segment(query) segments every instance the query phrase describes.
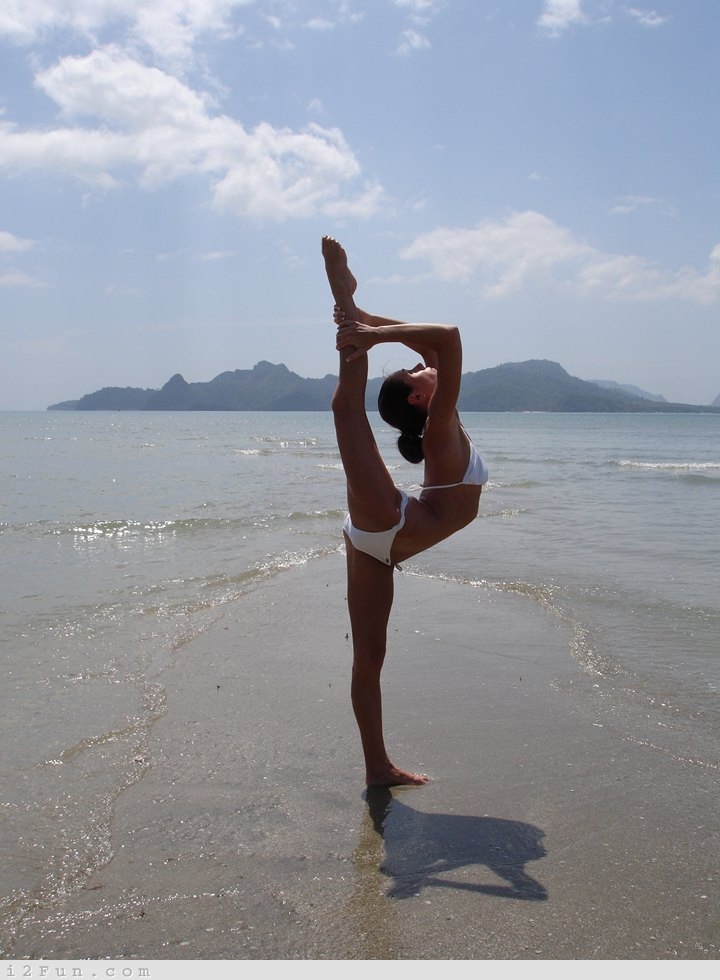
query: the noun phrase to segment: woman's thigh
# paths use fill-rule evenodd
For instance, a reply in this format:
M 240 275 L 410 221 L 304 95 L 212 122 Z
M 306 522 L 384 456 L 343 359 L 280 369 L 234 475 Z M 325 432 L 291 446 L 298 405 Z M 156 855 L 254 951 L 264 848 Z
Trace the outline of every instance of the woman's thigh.
M 371 426 L 364 412 L 343 412 L 335 412 L 336 437 L 347 480 L 349 513 L 354 525 L 367 531 L 381 531 L 390 528 L 398 521 L 400 496 L 380 454 Z
M 394 594 L 393 567 L 384 565 L 371 556 L 356 549 L 345 535 L 347 558 L 348 603 L 355 655 L 383 659 L 385 652 L 387 626 L 392 606 Z

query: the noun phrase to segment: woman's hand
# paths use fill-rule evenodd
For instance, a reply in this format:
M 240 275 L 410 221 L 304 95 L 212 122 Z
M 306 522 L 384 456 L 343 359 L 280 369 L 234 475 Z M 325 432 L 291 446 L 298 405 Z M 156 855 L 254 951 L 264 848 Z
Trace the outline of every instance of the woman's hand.
M 336 338 L 336 350 L 341 351 L 348 350 L 346 362 L 351 362 L 366 354 L 379 340 L 381 329 L 355 321 L 344 320 L 339 323 Z

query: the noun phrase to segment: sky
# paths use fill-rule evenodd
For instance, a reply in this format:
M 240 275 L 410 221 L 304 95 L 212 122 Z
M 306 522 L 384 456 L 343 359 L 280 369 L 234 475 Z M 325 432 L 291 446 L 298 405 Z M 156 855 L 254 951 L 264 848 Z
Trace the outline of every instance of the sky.
M 713 0 L 326 0 L 4 0 L 0 8 L 0 410 L 35 410 L 109 386 L 159 388 L 176 372 L 195 382 L 267 360 L 314 379 L 337 371 L 331 300 L 320 257 L 321 236 L 328 233 L 344 243 L 359 283 L 358 304 L 366 310 L 410 321 L 456 323 L 463 338 L 464 372 L 535 358 L 557 361 L 573 376 L 632 384 L 673 401 L 707 405 L 720 394 L 720 3 Z M 371 351 L 371 376 L 410 364 L 405 348 L 384 344 Z

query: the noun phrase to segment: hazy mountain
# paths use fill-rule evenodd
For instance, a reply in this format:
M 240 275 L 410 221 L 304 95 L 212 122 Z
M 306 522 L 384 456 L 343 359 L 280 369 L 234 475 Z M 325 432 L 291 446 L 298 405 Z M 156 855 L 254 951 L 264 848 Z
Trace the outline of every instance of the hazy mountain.
M 285 365 L 261 361 L 250 370 L 226 371 L 210 381 L 189 383 L 177 373 L 160 389 L 104 388 L 75 400 L 49 405 L 49 410 L 104 411 L 328 411 L 337 379 L 331 374 L 319 379 L 307 379 L 289 371 Z M 655 411 L 686 412 L 714 411 L 710 408 L 650 400 L 614 383 L 609 387 L 572 377 L 557 363 L 543 360 L 510 363 L 463 375 L 459 409 L 467 411 L 639 412 Z M 367 407 L 375 410 L 382 378 L 369 380 L 367 394 Z
M 327 410 L 337 381 L 336 377 L 329 375 L 322 379 L 306 379 L 289 371 L 285 365 L 275 365 L 263 360 L 251 370 L 239 370 L 224 372 L 208 382 L 189 383 L 179 374 L 174 375 L 161 389 L 117 388 L 104 388 L 73 401 L 63 402 L 49 406 L 50 410 L 98 410 L 123 411 L 130 410 L 159 411 Z
M 621 390 L 627 393 L 655 402 L 666 402 L 666 399 L 660 394 L 652 394 L 641 389 L 633 385 L 625 384 L 621 384 L 617 382 L 608 380 L 599 380 L 593 379 L 592 383 L 606 389 Z
M 144 389 L 128 387 L 108 387 L 84 396 L 78 400 L 63 402 L 55 405 L 49 406 L 49 410 L 57 409 L 62 410 L 143 410 L 149 397 L 155 393 L 155 389 Z

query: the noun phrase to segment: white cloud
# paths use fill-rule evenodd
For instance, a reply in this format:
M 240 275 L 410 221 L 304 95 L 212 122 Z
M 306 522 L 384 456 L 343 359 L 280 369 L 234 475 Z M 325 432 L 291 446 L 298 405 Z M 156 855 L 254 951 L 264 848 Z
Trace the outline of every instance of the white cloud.
M 361 193 L 355 199 L 348 199 L 340 197 L 333 201 L 329 201 L 323 209 L 323 213 L 331 217 L 341 218 L 354 217 L 363 219 L 377 214 L 385 205 L 385 194 L 381 186 L 370 182 Z
M 363 20 L 366 16 L 367 11 L 363 10 L 358 12 L 352 9 L 352 4 L 346 0 L 334 0 L 332 11 L 332 17 L 326 16 L 313 16 L 304 22 L 304 27 L 310 30 L 325 31 L 348 25 L 352 26 Z M 331 12 L 326 10 L 326 14 Z
M 427 49 L 431 47 L 430 43 L 427 37 L 413 28 L 408 28 L 402 32 L 402 40 L 397 50 L 399 54 L 403 55 L 408 54 L 413 51 Z
M 363 193 L 357 200 L 343 201 L 342 185 L 359 176 L 360 168 L 339 130 L 322 128 L 312 123 L 302 134 L 275 128 L 263 122 L 249 134 L 243 134 L 234 147 L 218 146 L 217 153 L 226 170 L 226 175 L 215 185 L 214 198 L 216 206 L 232 213 L 260 218 L 306 217 L 314 214 L 359 213 L 367 218 L 377 210 L 378 199 Z
M 636 8 L 630 7 L 625 9 L 627 14 L 636 20 L 640 24 L 645 27 L 654 28 L 661 26 L 668 22 L 671 18 L 668 16 L 662 15 L 653 10 L 643 10 Z
M 674 273 L 659 269 L 647 260 L 637 256 L 626 256 L 597 253 L 578 271 L 577 284 L 584 293 L 599 293 L 612 299 L 625 298 L 642 301 L 674 299 L 688 300 L 703 305 L 711 305 L 720 301 L 720 244 L 711 251 L 707 272 L 703 274 L 694 269 L 684 268 Z
M 587 19 L 582 9 L 582 0 L 544 0 L 543 7 L 538 19 L 539 26 L 551 36 L 558 36 L 574 25 L 587 23 Z
M 474 229 L 440 229 L 417 238 L 402 254 L 403 258 L 413 259 L 422 258 L 429 261 L 436 275 L 445 280 L 467 282 L 482 272 L 486 294 L 499 296 L 521 287 L 528 278 L 550 270 L 560 263 L 574 260 L 589 250 L 580 245 L 569 232 L 537 212 L 528 211 L 514 214 L 504 222 L 484 222 Z
M 0 274 L 0 288 L 13 287 L 20 287 L 41 288 L 45 287 L 45 283 L 23 272 L 14 271 L 9 273 Z
M 176 78 L 156 68 L 146 66 L 128 56 L 115 45 L 99 49 L 84 57 L 67 57 L 36 77 L 36 83 L 60 108 L 68 118 L 96 117 L 110 123 L 133 129 L 146 128 L 151 121 L 153 125 L 182 127 L 196 125 L 206 114 L 206 101 Z
M 255 0 L 158 0 L 149 3 L 144 0 L 133 0 L 133 33 L 137 40 L 149 45 L 162 61 L 182 60 L 189 56 L 198 36 L 208 33 L 222 36 L 232 33 L 231 15 L 236 8 L 247 6 Z
M 324 31 L 330 30 L 334 28 L 334 23 L 324 18 L 316 17 L 311 19 L 307 22 L 306 27 L 311 30 Z
M 0 231 L 0 255 L 14 254 L 27 251 L 37 243 L 29 239 L 21 238 L 7 231 Z M 46 284 L 21 271 L 11 270 L 0 274 L 0 288 L 17 287 L 42 287 Z
M 101 125 L 20 130 L 8 123 L 0 123 L 0 166 L 12 172 L 43 170 L 69 175 L 106 190 L 133 176 L 145 190 L 152 190 L 186 175 L 202 176 L 209 181 L 215 206 L 244 217 L 281 219 L 319 214 L 351 213 L 368 217 L 377 211 L 382 197 L 381 187 L 364 188 L 355 196 L 350 188 L 360 176 L 360 166 L 338 129 L 328 129 L 312 123 L 301 132 L 276 128 L 265 121 L 250 131 L 227 115 L 210 115 L 210 100 L 167 73 L 144 65 L 112 46 L 83 57 L 67 57 L 37 76 L 37 84 L 58 104 L 65 119 L 101 120 Z
M 650 211 L 658 213 L 667 217 L 671 217 L 675 216 L 677 212 L 675 208 L 665 204 L 659 199 L 651 196 L 635 195 L 627 195 L 616 198 L 608 210 L 611 215 L 618 215 L 634 213 L 640 211 Z
M 283 20 L 276 15 L 268 14 L 264 16 L 265 20 L 273 30 L 278 31 L 282 30 L 284 26 Z
M 537 212 L 527 211 L 513 214 L 503 221 L 482 223 L 473 229 L 442 229 L 420 236 L 400 254 L 406 259 L 423 259 L 430 263 L 433 272 L 439 279 L 468 283 L 477 279 L 487 297 L 501 297 L 520 290 L 534 281 L 551 278 L 564 287 L 586 295 L 597 295 L 605 298 L 651 301 L 675 298 L 707 305 L 720 302 L 720 244 L 711 253 L 707 272 L 703 273 L 689 267 L 672 273 L 639 256 L 604 253 L 577 239 L 570 231 Z
M 0 231 L 0 253 L 20 252 L 28 250 L 35 244 L 32 240 L 20 238 L 7 231 Z
M 401 33 L 401 38 L 396 53 L 404 56 L 416 51 L 431 49 L 431 43 L 425 30 L 431 22 L 435 15 L 445 6 L 446 0 L 393 0 L 396 6 L 407 12 L 407 21 L 408 25 Z
M 445 4 L 445 0 L 393 0 L 396 6 L 407 9 L 418 14 L 433 14 L 440 10 Z
M 540 28 L 551 37 L 559 37 L 572 27 L 594 25 L 611 21 L 614 10 L 618 8 L 611 2 L 597 2 L 593 3 L 589 0 L 544 0 L 537 22 Z M 643 27 L 655 28 L 666 24 L 672 17 L 660 14 L 653 10 L 647 10 L 636 7 L 621 6 L 619 9 Z
M 150 3 L 145 0 L 5 0 L 0 6 L 0 34 L 17 43 L 28 44 L 42 40 L 58 30 L 66 30 L 94 40 L 108 28 L 123 28 L 136 43 L 149 46 L 164 63 L 188 57 L 197 38 L 204 33 L 224 34 L 232 31 L 231 16 L 236 9 L 251 4 L 255 0 L 154 0 Z
M 200 260 L 204 262 L 209 262 L 218 261 L 234 257 L 236 252 L 229 250 L 221 250 L 205 253 L 199 256 Z

